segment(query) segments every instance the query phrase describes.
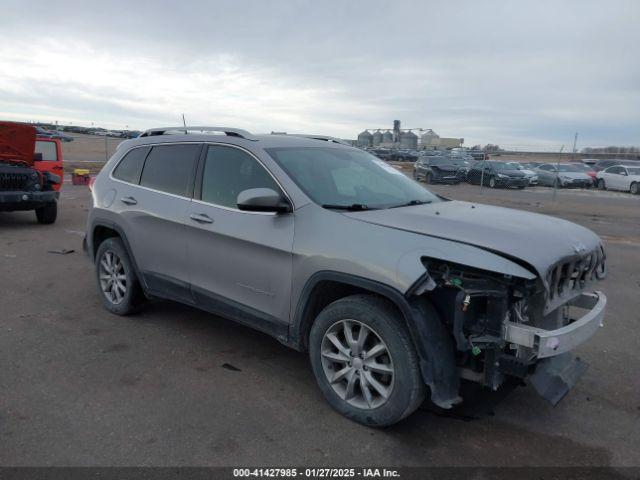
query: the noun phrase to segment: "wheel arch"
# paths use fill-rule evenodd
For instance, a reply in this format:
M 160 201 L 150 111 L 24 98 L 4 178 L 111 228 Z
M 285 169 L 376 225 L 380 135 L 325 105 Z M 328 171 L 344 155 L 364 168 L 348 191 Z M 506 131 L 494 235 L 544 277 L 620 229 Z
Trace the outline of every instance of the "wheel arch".
M 88 240 L 87 251 L 92 261 L 94 261 L 100 244 L 109 238 L 119 238 L 122 242 L 133 267 L 137 278 L 145 291 L 147 290 L 147 286 L 146 281 L 139 268 L 126 235 L 123 229 L 118 224 L 104 221 L 96 221 L 92 223 L 90 230 L 91 234 Z
M 458 380 L 455 365 L 454 348 L 449 335 L 436 311 L 424 297 L 411 297 L 412 288 L 406 296 L 397 289 L 379 282 L 346 273 L 331 271 L 322 271 L 314 274 L 307 280 L 298 300 L 293 320 L 289 329 L 288 344 L 299 351 L 307 351 L 309 334 L 313 322 L 322 309 L 334 301 L 356 293 L 367 293 L 377 295 L 389 301 L 401 314 L 419 358 L 422 377 L 431 390 L 431 401 L 444 408 L 449 408 L 460 401 L 458 394 Z
M 354 275 L 333 271 L 320 271 L 311 276 L 306 282 L 299 297 L 292 322 L 289 331 L 289 343 L 298 350 L 305 351 L 308 346 L 308 336 L 313 322 L 320 311 L 332 302 L 350 295 L 361 293 L 375 294 L 388 300 L 395 306 L 405 319 L 411 316 L 410 307 L 402 293 L 394 288 L 376 281 Z

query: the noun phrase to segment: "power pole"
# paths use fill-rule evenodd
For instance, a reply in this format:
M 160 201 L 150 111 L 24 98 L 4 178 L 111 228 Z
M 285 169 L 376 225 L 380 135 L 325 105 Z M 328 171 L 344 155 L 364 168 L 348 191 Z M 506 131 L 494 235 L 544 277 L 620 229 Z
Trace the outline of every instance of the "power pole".
M 571 162 L 575 161 L 576 149 L 577 140 L 578 136 L 578 132 L 576 132 L 574 138 L 572 154 Z

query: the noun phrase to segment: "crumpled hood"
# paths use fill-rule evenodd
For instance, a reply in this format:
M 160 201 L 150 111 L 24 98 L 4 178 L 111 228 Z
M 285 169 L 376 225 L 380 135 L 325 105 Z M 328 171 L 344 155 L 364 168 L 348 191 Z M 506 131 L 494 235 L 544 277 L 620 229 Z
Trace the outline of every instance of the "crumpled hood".
M 441 165 L 435 165 L 431 166 L 432 169 L 437 170 L 449 172 L 456 172 L 459 170 L 464 169 L 462 168 L 464 167 L 451 164 L 445 164 Z
M 31 167 L 34 163 L 34 156 L 36 141 L 36 131 L 34 127 L 27 124 L 12 122 L 0 121 L 0 162 L 26 165 Z
M 522 171 L 518 170 L 499 170 L 495 172 L 498 175 L 503 175 L 514 178 L 520 178 L 525 177 L 525 175 Z
M 573 256 L 579 253 L 592 251 L 602 245 L 599 237 L 591 231 L 581 226 L 555 217 L 518 210 L 494 206 L 457 201 L 445 201 L 431 204 L 380 210 L 344 213 L 351 218 L 378 225 L 460 242 L 483 248 L 502 255 L 523 261 L 535 269 L 539 276 L 544 277 L 549 267 L 564 258 Z
M 591 177 L 585 173 L 581 172 L 559 172 L 558 175 L 560 177 L 565 177 L 573 179 L 587 180 L 591 180 Z

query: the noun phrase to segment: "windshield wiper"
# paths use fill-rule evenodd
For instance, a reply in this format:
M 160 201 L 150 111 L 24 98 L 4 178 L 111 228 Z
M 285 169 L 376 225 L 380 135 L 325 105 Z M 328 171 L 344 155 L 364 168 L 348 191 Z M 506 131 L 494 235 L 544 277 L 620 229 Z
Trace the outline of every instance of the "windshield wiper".
M 388 208 L 397 208 L 409 206 L 420 205 L 429 204 L 433 202 L 430 200 L 411 200 L 411 201 L 399 205 L 395 205 Z
M 373 210 L 373 209 L 364 204 L 359 204 L 355 203 L 355 204 L 346 205 L 332 204 L 323 204 L 322 207 L 328 209 L 342 210 L 351 211 L 356 211 Z

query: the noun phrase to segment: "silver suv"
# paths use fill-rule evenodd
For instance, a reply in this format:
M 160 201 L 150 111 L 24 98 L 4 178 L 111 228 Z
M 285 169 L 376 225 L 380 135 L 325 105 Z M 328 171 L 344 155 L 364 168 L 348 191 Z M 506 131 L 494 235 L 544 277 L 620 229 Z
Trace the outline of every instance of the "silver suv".
M 591 287 L 605 276 L 605 255 L 600 239 L 588 229 L 556 218 L 504 208 L 450 200 L 432 193 L 384 161 L 332 138 L 285 135 L 253 135 L 239 129 L 219 127 L 156 128 L 122 143 L 94 181 L 85 246 L 95 265 L 98 288 L 106 309 L 121 316 L 133 313 L 149 298 L 163 298 L 185 303 L 251 326 L 300 351 L 308 351 L 316 380 L 329 403 L 346 417 L 371 426 L 391 425 L 412 413 L 426 397 L 442 409 L 459 404 L 461 378 L 494 390 L 511 378 L 529 378 L 536 390 L 554 404 L 560 400 L 587 366 L 569 352 L 594 334 L 603 321 L 606 297 Z

